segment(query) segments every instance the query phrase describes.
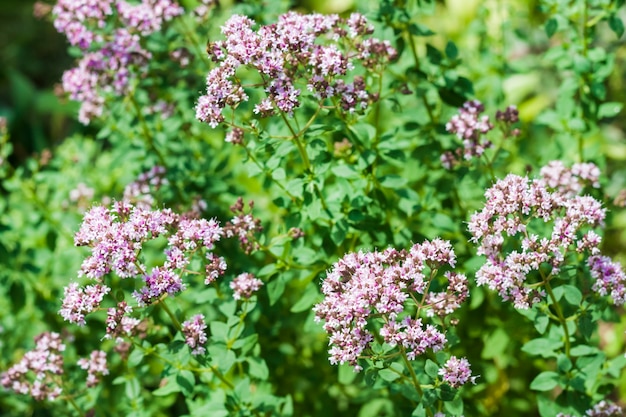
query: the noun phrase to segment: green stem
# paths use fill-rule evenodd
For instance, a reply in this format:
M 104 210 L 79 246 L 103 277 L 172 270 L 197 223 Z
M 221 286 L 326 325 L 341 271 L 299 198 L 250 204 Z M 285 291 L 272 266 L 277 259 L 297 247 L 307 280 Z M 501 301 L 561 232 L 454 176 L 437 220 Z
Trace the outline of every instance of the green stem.
M 310 161 L 306 152 L 303 145 L 299 139 L 299 135 L 293 128 L 287 119 L 285 113 L 281 112 L 280 114 L 286 125 L 292 134 L 292 137 L 297 147 L 303 161 L 305 168 L 308 173 L 313 173 Z
M 196 56 L 200 57 L 208 69 L 210 69 L 210 61 L 207 59 L 206 52 L 201 48 L 198 40 L 194 34 L 189 28 L 186 21 L 183 16 L 176 19 L 176 23 L 180 28 L 188 42 L 191 44 L 193 49 L 195 50 Z
M 156 146 L 154 139 L 149 129 L 146 121 L 139 105 L 135 99 L 134 94 L 130 93 L 129 96 L 130 101 L 134 109 L 143 131 L 144 135 L 149 147 L 154 153 L 157 157 L 161 166 L 167 169 L 167 164 L 162 154 Z M 185 200 L 184 199 L 180 190 L 176 185 L 173 185 L 173 189 L 177 197 L 181 203 Z
M 561 307 L 556 298 L 549 282 L 549 277 L 544 279 L 544 281 L 546 290 L 549 296 L 552 301 L 555 311 L 557 317 L 560 323 L 564 330 L 565 346 L 565 353 L 567 357 L 570 357 L 570 337 L 568 328 L 567 323 L 562 311 Z
M 419 57 L 417 53 L 417 48 L 412 34 L 407 31 L 407 34 L 409 41 L 410 48 L 414 59 L 415 64 L 415 68 L 419 70 L 420 68 L 420 61 Z M 423 103 L 426 109 L 430 119 L 432 123 L 436 123 L 436 119 L 431 106 L 427 99 L 426 95 L 424 93 L 421 97 Z
M 281 111 L 281 116 L 291 133 L 292 133 L 294 142 L 298 149 L 302 159 L 305 166 L 305 169 L 310 176 L 314 174 L 308 155 L 301 141 L 299 136 L 300 134 L 295 131 L 287 119 L 285 113 Z M 314 188 L 317 195 L 320 200 L 322 207 L 331 217 L 332 215 L 329 211 L 323 195 L 320 190 L 316 183 Z
M 165 301 L 165 298 L 163 298 L 157 302 L 170 318 L 172 322 L 178 331 L 182 331 L 182 326 L 178 320 L 167 305 Z
M 86 414 L 82 411 L 78 405 L 71 396 L 68 395 L 64 397 L 65 401 L 66 399 L 78 413 L 81 416 L 86 416 Z
M 417 392 L 421 400 L 423 397 L 423 391 L 420 384 L 416 374 L 406 354 L 405 348 L 401 346 L 400 349 L 401 357 L 407 368 L 411 377 L 411 381 Z M 429 407 L 426 410 L 429 416 L 433 417 L 433 414 Z

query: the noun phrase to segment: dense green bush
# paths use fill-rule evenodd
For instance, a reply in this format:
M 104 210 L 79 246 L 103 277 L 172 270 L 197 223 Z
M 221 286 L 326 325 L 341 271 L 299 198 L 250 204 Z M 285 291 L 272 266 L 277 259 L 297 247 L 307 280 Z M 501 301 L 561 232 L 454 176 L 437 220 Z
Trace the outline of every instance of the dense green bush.
M 619 262 L 625 260 L 626 152 L 622 120 L 624 51 L 621 1 L 456 2 L 392 1 L 293 5 L 287 2 L 60 0 L 54 5 L 38 5 L 38 13 L 67 38 L 75 65 L 61 76 L 65 113 L 74 100 L 77 120 L 87 127 L 32 157 L 14 154 L 21 112 L 7 112 L 0 129 L 0 240 L 1 408 L 5 415 L 188 415 L 529 416 L 620 416 L 626 394 L 623 307 L 626 302 L 626 276 Z

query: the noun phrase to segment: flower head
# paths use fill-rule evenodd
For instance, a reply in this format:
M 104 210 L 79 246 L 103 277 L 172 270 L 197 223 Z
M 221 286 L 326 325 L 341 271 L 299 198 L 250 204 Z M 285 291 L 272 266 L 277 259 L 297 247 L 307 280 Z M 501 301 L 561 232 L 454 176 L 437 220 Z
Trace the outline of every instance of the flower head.
M 476 376 L 471 376 L 471 369 L 470 364 L 466 358 L 462 358 L 460 359 L 452 355 L 450 358 L 438 372 L 442 377 L 444 382 L 448 383 L 452 388 L 457 388 L 470 381 L 473 385 L 478 377 Z
M 185 337 L 185 341 L 192 350 L 192 355 L 199 355 L 204 354 L 206 350 L 204 346 L 207 340 L 207 337 L 205 331 L 207 327 L 205 321 L 204 315 L 200 314 L 194 316 L 189 320 L 182 323 L 182 332 Z
M 230 283 L 230 287 L 234 293 L 233 298 L 237 300 L 244 298 L 246 299 L 251 297 L 254 292 L 258 291 L 263 284 L 263 282 L 249 273 L 243 273 L 232 279 L 234 280 Z
M 436 278 L 434 272 L 445 266 L 454 268 L 456 257 L 449 242 L 439 239 L 415 244 L 409 251 L 390 248 L 384 251 L 349 253 L 333 265 L 322 285 L 324 300 L 314 307 L 317 321 L 325 320 L 324 329 L 330 336 L 330 363 L 350 363 L 357 371 L 361 369 L 358 360 L 374 339 L 372 322 L 378 321 L 378 333 L 389 346 L 403 346 L 410 360 L 422 354 L 428 349 L 435 351 L 442 349 L 446 342 L 446 337 L 435 325 L 423 323 L 422 318 L 412 318 L 406 315 L 406 310 L 415 308 L 413 300 L 421 296 L 422 300 L 420 307 L 428 315 L 445 315 L 455 310 L 467 296 L 465 277 L 459 274 L 447 273 L 443 275 L 450 280 L 448 289 L 445 293 L 428 294 L 429 283 Z
M 44 332 L 35 338 L 36 348 L 27 352 L 19 362 L 0 375 L 0 385 L 17 393 L 29 395 L 39 401 L 46 399 L 53 400 L 61 395 L 62 389 L 58 384 L 58 378 L 54 377 L 64 373 L 62 352 L 66 349 L 61 337 L 58 333 L 50 332 Z
M 600 202 L 589 196 L 571 195 L 571 189 L 559 189 L 559 181 L 551 182 L 545 179 L 534 180 L 514 175 L 509 175 L 485 191 L 486 203 L 482 210 L 473 214 L 468 227 L 472 236 L 472 240 L 478 244 L 477 254 L 486 256 L 486 261 L 476 274 L 477 283 L 498 291 L 504 300 L 512 300 L 517 308 L 526 308 L 542 299 L 543 295 L 542 289 L 525 283 L 532 271 L 539 271 L 542 266 L 550 267 L 548 274 L 558 274 L 565 263 L 567 251 L 587 252 L 593 255 L 598 254 L 600 238 L 591 228 L 603 226 L 605 211 Z M 551 232 L 544 233 L 551 223 Z

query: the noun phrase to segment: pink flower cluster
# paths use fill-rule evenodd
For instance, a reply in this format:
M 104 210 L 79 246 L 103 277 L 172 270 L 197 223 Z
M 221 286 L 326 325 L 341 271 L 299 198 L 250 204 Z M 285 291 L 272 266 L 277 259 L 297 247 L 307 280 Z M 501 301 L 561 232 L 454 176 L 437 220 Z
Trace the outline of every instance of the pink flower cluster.
M 150 35 L 150 34 L 161 30 L 163 22 L 169 21 L 178 16 L 184 13 L 184 9 L 175 2 L 168 0 L 144 0 L 139 4 L 131 4 L 122 0 L 117 1 L 117 9 L 121 19 L 127 27 L 132 28 L 138 31 L 144 36 Z
M 27 352 L 19 362 L 15 364 L 0 376 L 0 385 L 17 393 L 29 395 L 39 401 L 46 399 L 54 400 L 63 392 L 55 376 L 64 374 L 62 352 L 66 349 L 59 334 L 52 332 L 45 332 L 35 338 L 36 349 Z
M 486 202 L 482 210 L 473 214 L 468 227 L 474 242 L 478 244 L 478 254 L 486 256 L 486 261 L 476 274 L 478 285 L 486 285 L 493 290 L 497 290 L 504 300 L 512 300 L 516 308 L 526 308 L 542 299 L 544 295 L 541 286 L 527 284 L 527 279 L 533 270 L 548 275 L 538 278 L 538 282 L 558 274 L 565 263 L 567 252 L 587 253 L 598 256 L 601 237 L 591 229 L 603 225 L 605 211 L 600 202 L 589 196 L 572 195 L 571 177 L 564 188 L 559 181 L 551 182 L 545 179 L 533 180 L 515 175 L 508 175 L 505 179 L 500 180 L 485 192 Z M 602 267 L 598 267 L 598 283 L 602 276 L 608 282 L 613 282 Z M 549 224 L 553 224 L 551 231 L 540 236 L 541 231 L 549 230 Z M 544 264 L 549 270 L 541 269 Z M 575 178 L 580 178 L 570 173 Z
M 258 291 L 263 284 L 263 282 L 250 273 L 243 273 L 232 279 L 234 280 L 230 283 L 230 287 L 234 292 L 233 298 L 237 300 L 243 298 L 247 299 L 251 297 L 254 292 Z
M 94 118 L 102 115 L 104 104 L 104 94 L 109 93 L 123 95 L 127 93 L 132 80 L 145 70 L 152 55 L 140 45 L 139 32 L 143 37 L 161 29 L 163 23 L 183 13 L 184 9 L 172 0 L 144 0 L 139 4 L 130 4 L 123 0 L 59 0 L 53 9 L 55 29 L 66 35 L 70 43 L 79 47 L 86 52 L 79 62 L 77 67 L 65 72 L 62 81 L 64 91 L 68 93 L 71 99 L 81 102 L 79 120 L 86 125 Z M 116 28 L 112 37 L 106 34 L 105 26 L 113 24 Z M 116 10 L 119 20 L 113 20 Z M 120 20 L 124 25 L 119 26 Z
M 366 37 L 373 31 L 363 16 L 354 13 L 347 20 L 335 15 L 310 14 L 306 15 L 290 12 L 280 16 L 277 23 L 253 29 L 255 22 L 244 16 L 234 15 L 221 27 L 226 40 L 212 43 L 209 47 L 210 57 L 220 65 L 208 73 L 206 94 L 199 98 L 196 108 L 196 118 L 215 127 L 225 121 L 222 110 L 227 106 L 234 108 L 249 98 L 235 74 L 240 67 L 247 67 L 258 71 L 267 96 L 254 106 L 254 113 L 266 118 L 280 111 L 290 116 L 296 108 L 300 106 L 302 91 L 296 84 L 302 83 L 318 102 L 328 99 L 337 100 L 342 109 L 350 112 L 364 108 L 375 98 L 366 91 L 364 78 L 356 75 L 351 82 L 343 79 L 358 61 L 367 68 L 373 69 L 395 58 L 396 52 L 388 42 Z
M 140 174 L 136 180 L 126 186 L 123 193 L 123 199 L 125 203 L 133 204 L 137 207 L 148 210 L 154 206 L 154 198 L 151 194 L 157 191 L 164 185 L 168 184 L 167 178 L 165 178 L 166 170 L 164 167 L 156 165 L 149 170 Z
M 102 39 L 87 27 L 103 28 L 106 24 L 107 17 L 113 13 L 113 7 L 114 0 L 58 0 L 56 5 L 53 7 L 52 12 L 55 17 L 54 25 L 58 32 L 65 34 L 71 44 L 86 50 L 94 41 L 99 41 Z
M 450 283 L 447 292 L 430 294 L 429 290 L 438 270 L 443 267 L 454 267 L 456 258 L 450 243 L 440 239 L 413 245 L 409 251 L 390 248 L 384 251 L 349 253 L 333 265 L 322 285 L 324 300 L 314 307 L 316 321 L 325 320 L 324 329 L 330 336 L 330 363 L 350 363 L 357 371 L 361 370 L 358 360 L 374 339 L 373 331 L 377 328 L 382 339 L 391 346 L 400 346 L 411 360 L 429 349 L 436 351 L 442 349 L 446 342 L 445 334 L 432 324 L 424 324 L 420 314 L 431 309 L 435 312 L 425 315 L 452 313 L 468 295 L 465 276 L 452 272 L 444 274 Z M 414 319 L 408 314 L 414 314 Z
M 599 182 L 600 172 L 599 168 L 593 163 L 575 163 L 571 168 L 567 168 L 561 161 L 556 160 L 550 162 L 540 170 L 541 180 L 544 185 L 554 190 L 567 197 L 571 197 L 579 194 L 585 186 L 590 185 L 596 188 L 600 186 Z
M 236 203 L 230 207 L 231 212 L 235 215 L 224 227 L 224 232 L 226 237 L 238 237 L 241 246 L 248 255 L 250 253 L 258 248 L 258 243 L 254 234 L 262 232 L 263 228 L 262 228 L 260 220 L 252 216 L 251 212 L 254 207 L 254 201 L 250 201 L 248 204 L 250 212 L 245 213 L 243 200 L 240 196 Z
M 127 93 L 132 79 L 137 76 L 137 72 L 144 71 L 151 56 L 140 44 L 138 35 L 132 34 L 125 29 L 117 29 L 114 34 L 112 39 L 104 44 L 99 50 L 85 54 L 76 67 L 64 72 L 62 79 L 63 90 L 68 93 L 71 99 L 81 102 L 79 113 L 79 120 L 86 125 L 91 119 L 103 115 L 104 101 L 103 91 L 117 95 L 122 95 Z
M 442 377 L 444 381 L 452 387 L 457 388 L 463 385 L 469 381 L 474 385 L 477 378 L 477 376 L 471 376 L 471 369 L 469 361 L 465 358 L 460 359 L 452 355 L 450 358 L 438 372 Z
M 96 350 L 90 354 L 89 358 L 80 358 L 77 363 L 82 370 L 87 370 L 88 374 L 86 382 L 87 387 L 95 387 L 99 382 L 101 376 L 108 375 L 109 371 L 107 365 L 106 353 L 104 351 Z
M 624 417 L 624 411 L 621 407 L 617 405 L 604 400 L 602 400 L 590 409 L 585 412 L 585 417 Z M 574 416 L 562 413 L 558 413 L 556 417 L 572 417 Z
M 68 285 L 64 290 L 64 297 L 61 309 L 59 313 L 64 319 L 72 323 L 76 323 L 80 325 L 85 325 L 85 315 L 99 308 L 100 305 L 105 295 L 111 291 L 108 286 L 99 284 L 93 285 L 89 285 L 83 288 L 79 287 L 78 283 L 74 282 Z
M 116 307 L 109 308 L 107 311 L 106 328 L 106 333 L 103 339 L 114 339 L 119 344 L 123 342 L 123 336 L 131 336 L 135 334 L 137 327 L 141 321 L 138 319 L 131 316 L 133 309 L 124 301 L 120 301 Z
M 206 350 L 204 346 L 207 341 L 207 337 L 205 331 L 207 327 L 204 315 L 199 314 L 194 316 L 189 320 L 182 323 L 182 332 L 185 338 L 185 342 L 192 350 L 192 355 L 200 355 L 204 354 Z
M 482 140 L 484 135 L 491 131 L 494 127 L 488 115 L 482 115 L 484 108 L 483 104 L 477 100 L 472 100 L 463 104 L 458 114 L 453 116 L 446 126 L 447 131 L 456 135 L 463 143 L 463 148 L 458 148 L 453 152 L 448 150 L 442 154 L 441 159 L 444 168 L 449 169 L 457 165 L 463 160 L 470 160 L 473 158 L 480 158 L 486 150 L 492 147 L 492 142 L 488 140 Z M 518 113 L 515 106 L 510 106 L 504 111 L 497 111 L 496 115 L 496 119 L 506 125 L 510 125 L 518 121 Z M 518 132 L 515 130 L 511 132 L 515 136 Z
M 185 286 L 181 279 L 193 255 L 202 248 L 209 263 L 214 262 L 215 258 L 211 251 L 224 232 L 216 220 L 190 219 L 174 213 L 170 209 L 156 210 L 147 210 L 122 202 L 116 202 L 111 209 L 100 206 L 95 206 L 85 214 L 82 226 L 75 236 L 75 244 L 79 246 L 91 246 L 92 253 L 82 264 L 80 274 L 100 282 L 81 290 L 75 282 L 66 287 L 61 314 L 65 319 L 73 323 L 84 325 L 84 315 L 98 308 L 109 288 L 102 284 L 103 277 L 112 271 L 122 278 L 142 277 L 145 285 L 133 294 L 140 306 L 145 306 L 157 301 L 166 294 L 173 295 L 183 290 Z M 163 265 L 154 267 L 147 273 L 147 267 L 140 262 L 139 255 L 145 243 L 160 236 L 166 236 L 168 243 L 165 253 L 166 259 Z M 111 312 L 107 326 L 112 333 L 118 325 L 125 312 Z

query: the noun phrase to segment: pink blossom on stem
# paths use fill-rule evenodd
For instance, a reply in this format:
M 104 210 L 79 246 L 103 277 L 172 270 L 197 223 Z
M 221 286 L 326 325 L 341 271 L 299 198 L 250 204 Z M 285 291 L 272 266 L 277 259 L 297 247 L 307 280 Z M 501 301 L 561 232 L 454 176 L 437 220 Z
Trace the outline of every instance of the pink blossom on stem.
M 455 273 L 443 274 L 449 281 L 445 295 L 434 295 L 429 297 L 427 289 L 437 270 L 442 267 L 455 267 L 456 257 L 449 242 L 439 239 L 434 239 L 401 251 L 391 248 L 384 251 L 349 253 L 333 265 L 322 285 L 324 300 L 314 307 L 316 321 L 324 320 L 324 329 L 330 336 L 329 354 L 331 363 L 350 363 L 357 371 L 361 370 L 358 360 L 374 339 L 373 334 L 375 327 L 372 322 L 382 322 L 378 333 L 386 343 L 392 346 L 402 346 L 410 360 L 430 349 L 436 351 L 442 349 L 446 342 L 445 334 L 432 324 L 425 324 L 421 318 L 411 318 L 404 314 L 409 305 L 414 305 L 416 299 L 422 298 L 418 308 L 426 312 L 431 309 L 438 315 L 455 310 L 467 296 L 465 277 Z
M 233 279 L 230 284 L 230 288 L 234 291 L 233 298 L 237 300 L 244 298 L 245 299 L 250 298 L 254 292 L 258 291 L 263 284 L 263 282 L 250 273 L 242 273 Z
M 81 289 L 76 282 L 72 282 L 69 286 L 65 287 L 62 307 L 59 313 L 65 320 L 83 326 L 85 325 L 85 315 L 99 308 L 104 296 L 110 292 L 110 287 L 101 284 L 89 285 Z
M 87 370 L 88 373 L 86 381 L 86 387 L 95 387 L 99 382 L 101 376 L 110 374 L 107 365 L 106 352 L 99 350 L 95 350 L 90 354 L 89 358 L 80 358 L 77 363 L 83 370 Z
M 112 307 L 107 310 L 106 329 L 106 333 L 103 339 L 114 339 L 118 344 L 123 342 L 122 336 L 130 336 L 135 335 L 136 327 L 142 322 L 138 319 L 130 316 L 133 310 L 125 301 L 117 303 L 117 307 Z
M 207 337 L 205 331 L 207 327 L 204 315 L 199 314 L 194 316 L 189 320 L 182 323 L 182 332 L 185 338 L 185 342 L 192 350 L 192 355 L 200 355 L 204 354 L 206 350 L 204 346 L 207 341 Z
M 26 352 L 22 359 L 0 375 L 0 384 L 5 388 L 21 394 L 30 395 L 36 400 L 41 401 L 45 399 L 54 400 L 61 395 L 63 389 L 59 386 L 57 376 L 64 374 L 62 352 L 66 350 L 59 333 L 45 332 L 35 338 L 36 349 Z
M 352 81 L 345 79 L 359 61 L 366 68 L 379 69 L 398 55 L 388 42 L 366 37 L 372 33 L 363 16 L 354 13 L 347 20 L 335 15 L 310 14 L 306 15 L 290 12 L 280 16 L 277 23 L 253 29 L 256 23 L 246 16 L 234 15 L 221 27 L 226 39 L 209 44 L 209 56 L 220 65 L 209 72 L 206 82 L 206 94 L 199 98 L 196 107 L 196 117 L 214 128 L 225 120 L 222 112 L 227 107 L 235 108 L 248 98 L 241 83 L 235 76 L 237 69 L 243 66 L 258 71 L 263 80 L 266 96 L 253 106 L 253 111 L 261 117 L 273 116 L 277 111 L 290 115 L 299 107 L 305 92 L 294 86 L 306 83 L 308 90 L 316 100 L 337 98 L 343 111 L 352 112 L 366 108 L 376 97 L 367 92 L 364 78 L 356 75 Z
M 605 211 L 600 202 L 589 196 L 571 195 L 571 190 L 557 189 L 562 182 L 543 179 L 534 180 L 514 175 L 509 175 L 485 191 L 486 203 L 482 210 L 473 214 L 468 226 L 473 242 L 478 244 L 477 254 L 486 256 L 486 261 L 476 274 L 477 283 L 498 291 L 503 300 L 512 300 L 516 308 L 526 308 L 542 299 L 545 295 L 540 287 L 528 285 L 526 281 L 531 271 L 539 271 L 543 264 L 551 269 L 542 273 L 558 274 L 566 261 L 566 254 L 571 251 L 586 252 L 596 256 L 599 252 L 600 237 L 591 229 L 603 226 Z M 533 224 L 551 224 L 551 232 L 540 236 L 535 233 Z M 551 163 L 550 170 L 559 165 Z M 516 246 L 510 246 L 514 241 Z
M 452 355 L 450 358 L 438 372 L 442 377 L 444 381 L 452 387 L 457 388 L 470 381 L 473 385 L 478 377 L 476 376 L 471 376 L 471 369 L 469 361 L 465 358 L 460 359 Z

